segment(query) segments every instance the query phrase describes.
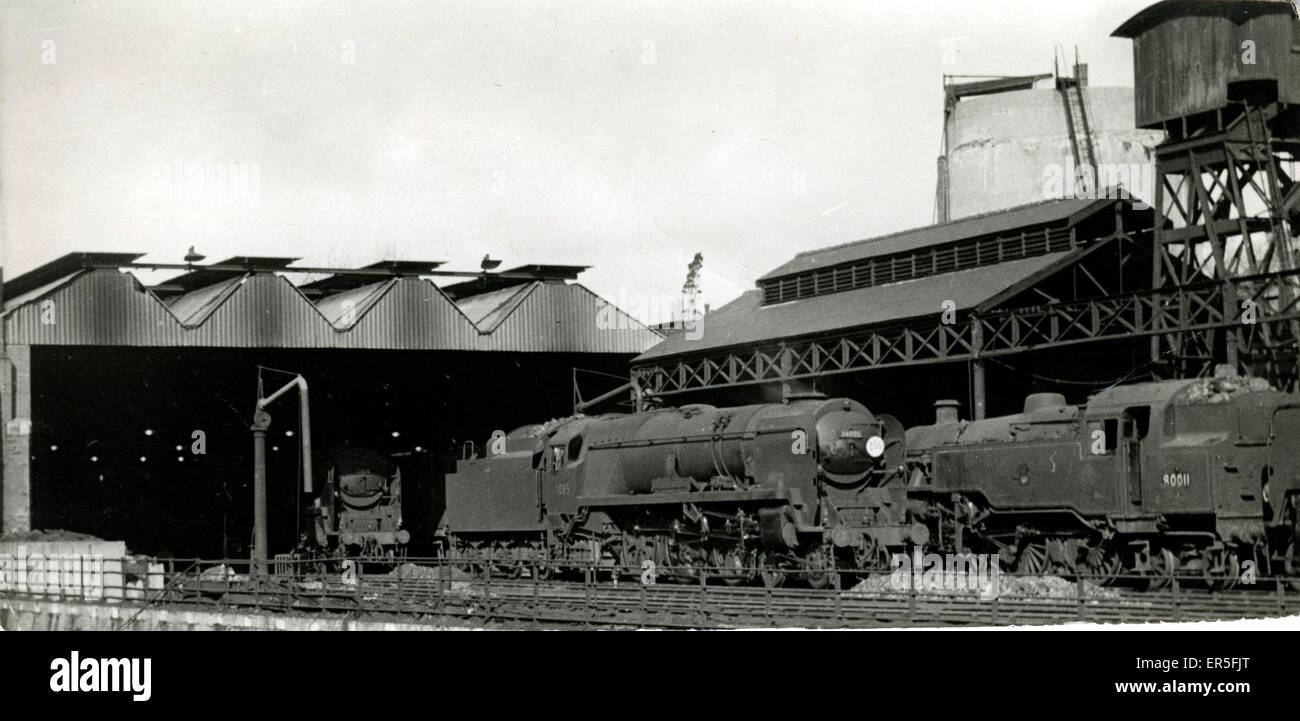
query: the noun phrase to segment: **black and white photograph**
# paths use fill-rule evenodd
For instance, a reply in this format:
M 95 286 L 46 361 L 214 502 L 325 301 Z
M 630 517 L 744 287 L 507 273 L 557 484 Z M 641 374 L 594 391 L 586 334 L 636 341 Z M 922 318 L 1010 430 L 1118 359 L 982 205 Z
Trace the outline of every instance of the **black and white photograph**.
M 46 701 L 91 693 L 147 705 L 165 693 L 163 656 L 120 652 L 195 631 L 301 631 L 301 638 L 403 640 L 413 631 L 905 631 L 898 644 L 932 631 L 1013 631 L 1008 648 L 1043 631 L 1172 631 L 1192 645 L 1177 654 L 1146 642 L 1104 661 L 1085 697 L 1251 695 L 1268 659 L 1196 644 L 1201 631 L 1300 631 L 1300 11 L 1295 0 L 1104 0 L 1084 3 L 988 2 L 453 0 L 6 0 L 0 7 L 0 405 L 4 430 L 0 520 L 0 649 L 15 636 L 56 644 L 6 661 L 34 666 Z M 282 634 L 252 634 L 252 647 L 288 648 Z

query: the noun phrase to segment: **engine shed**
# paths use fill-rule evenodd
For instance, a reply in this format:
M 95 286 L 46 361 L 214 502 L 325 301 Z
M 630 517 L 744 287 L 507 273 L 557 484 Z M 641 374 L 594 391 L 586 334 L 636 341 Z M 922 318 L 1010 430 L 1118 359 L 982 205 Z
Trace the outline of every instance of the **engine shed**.
M 736 402 L 757 398 L 778 400 L 782 393 L 812 389 L 858 399 L 874 411 L 894 414 L 906 425 L 931 422 L 929 400 L 960 398 L 965 418 L 1014 412 L 1027 392 L 1067 389 L 1074 396 L 1091 383 L 1103 386 L 1149 361 L 1138 334 L 1116 334 L 1152 310 L 1131 294 L 1150 285 L 1152 209 L 1120 193 L 1118 198 L 1052 200 L 804 253 L 758 279 L 758 287 L 704 317 L 701 332 L 671 337 L 633 360 L 633 375 L 648 393 L 668 398 Z
M 62 528 L 124 540 L 134 552 L 212 557 L 245 555 L 252 524 L 252 424 L 257 400 L 300 373 L 309 386 L 314 456 L 341 445 L 366 447 L 437 474 L 473 444 L 480 448 L 492 432 L 573 413 L 575 368 L 611 375 L 625 374 L 627 361 L 661 338 L 577 282 L 582 266 L 526 265 L 497 272 L 447 271 L 436 262 L 385 261 L 361 268 L 304 268 L 293 258 L 239 257 L 204 265 L 142 263 L 136 253 L 73 253 L 9 280 L 3 286 L 3 369 L 0 404 L 4 416 L 3 531 Z M 289 396 L 266 407 L 273 419 L 266 438 L 270 551 L 289 551 L 300 534 L 300 431 L 297 401 Z M 619 380 L 593 376 L 582 387 L 589 396 L 617 385 Z

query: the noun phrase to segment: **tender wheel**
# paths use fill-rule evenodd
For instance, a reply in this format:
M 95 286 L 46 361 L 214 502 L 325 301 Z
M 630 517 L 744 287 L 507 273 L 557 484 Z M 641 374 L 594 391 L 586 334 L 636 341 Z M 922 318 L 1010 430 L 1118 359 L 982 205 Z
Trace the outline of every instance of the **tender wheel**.
M 1170 549 L 1161 549 L 1152 555 L 1150 563 L 1150 569 L 1147 573 L 1147 577 L 1145 581 L 1146 589 L 1150 591 L 1163 589 L 1171 585 L 1174 571 L 1178 563 Z
M 1284 553 L 1287 558 L 1283 563 L 1283 570 L 1289 581 L 1289 585 L 1295 590 L 1300 591 L 1300 536 L 1294 536 L 1287 546 Z
M 1202 572 L 1205 585 L 1212 591 L 1225 591 L 1230 590 L 1236 586 L 1238 581 L 1238 570 L 1240 566 L 1236 553 L 1226 551 L 1223 555 L 1223 566 L 1217 569 L 1213 567 L 1212 560 L 1209 553 L 1204 554 L 1202 565 Z

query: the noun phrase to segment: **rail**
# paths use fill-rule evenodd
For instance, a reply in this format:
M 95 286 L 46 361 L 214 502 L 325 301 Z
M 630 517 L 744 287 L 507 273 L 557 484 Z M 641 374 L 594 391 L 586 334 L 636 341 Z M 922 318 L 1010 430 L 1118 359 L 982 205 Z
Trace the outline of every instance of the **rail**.
M 0 584 L 0 596 L 134 604 L 140 608 L 120 626 L 130 628 L 142 609 L 152 607 L 400 618 L 442 625 L 465 625 L 696 628 L 776 627 L 859 627 L 1052 624 L 1081 621 L 1099 623 L 1210 620 L 1276 617 L 1300 613 L 1300 593 L 1289 579 L 1261 577 L 1232 591 L 1214 590 L 1198 576 L 1170 576 L 1154 579 L 1165 588 L 1141 592 L 1132 586 L 1152 582 L 1151 577 L 1119 576 L 1117 586 L 1101 586 L 1100 579 L 1082 575 L 1069 578 L 998 573 L 976 581 L 951 574 L 920 577 L 905 573 L 858 580 L 845 574 L 830 577 L 833 588 L 772 588 L 730 584 L 742 580 L 733 568 L 659 567 L 651 574 L 641 569 L 600 564 L 522 564 L 506 567 L 507 575 L 486 574 L 483 566 L 439 559 L 390 559 L 352 558 L 323 561 L 277 559 L 276 573 L 258 574 L 247 560 L 169 559 L 149 562 L 123 561 L 134 572 L 102 574 L 102 587 L 93 590 L 84 574 L 81 585 L 7 577 Z

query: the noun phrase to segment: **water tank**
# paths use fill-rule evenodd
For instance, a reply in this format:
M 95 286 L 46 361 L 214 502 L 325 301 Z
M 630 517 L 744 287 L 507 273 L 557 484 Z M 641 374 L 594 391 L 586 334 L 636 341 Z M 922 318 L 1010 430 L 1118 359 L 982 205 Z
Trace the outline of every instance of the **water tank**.
M 966 97 L 954 104 L 947 128 L 949 203 L 949 215 L 951 220 L 1051 199 L 1048 174 L 1054 167 L 1064 173 L 1075 164 L 1062 95 L 1049 81 L 1045 87 Z M 1164 138 L 1163 132 L 1136 129 L 1134 118 L 1134 92 L 1132 88 L 1106 87 L 1086 87 L 1084 92 L 1097 162 L 1106 172 L 1130 172 L 1135 165 L 1140 172 L 1153 174 L 1153 150 Z M 1145 179 L 1125 181 L 1126 188 L 1147 202 L 1155 200 L 1144 196 Z
M 1218 111 L 1233 99 L 1233 88 L 1261 84 L 1271 86 L 1270 94 L 1283 103 L 1300 104 L 1300 23 L 1295 6 L 1285 0 L 1218 1 L 1164 0 L 1148 7 L 1120 26 L 1112 35 L 1133 40 L 1137 126 L 1158 129 L 1168 122 Z

